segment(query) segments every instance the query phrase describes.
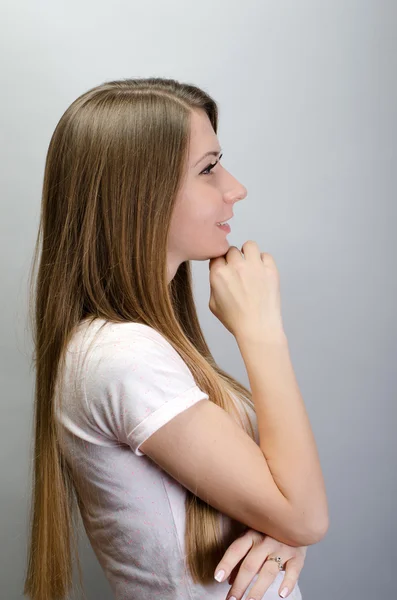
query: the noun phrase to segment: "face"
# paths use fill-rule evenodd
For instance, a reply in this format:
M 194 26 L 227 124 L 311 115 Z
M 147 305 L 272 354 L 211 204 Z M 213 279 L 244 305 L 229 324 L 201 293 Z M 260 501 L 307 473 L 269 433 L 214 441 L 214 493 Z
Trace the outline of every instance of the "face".
M 178 195 L 171 220 L 168 244 L 168 283 L 172 280 L 180 264 L 187 260 L 206 260 L 227 254 L 230 245 L 227 239 L 228 234 L 216 224 L 232 217 L 235 202 L 246 197 L 247 189 L 225 169 L 219 161 L 219 157 L 222 153 L 218 139 L 205 112 L 201 110 L 192 112 L 191 125 L 191 138 L 189 152 L 188 165 L 183 185 Z M 202 155 L 214 150 L 218 155 L 212 154 L 206 157 Z M 215 168 L 210 167 L 216 163 Z

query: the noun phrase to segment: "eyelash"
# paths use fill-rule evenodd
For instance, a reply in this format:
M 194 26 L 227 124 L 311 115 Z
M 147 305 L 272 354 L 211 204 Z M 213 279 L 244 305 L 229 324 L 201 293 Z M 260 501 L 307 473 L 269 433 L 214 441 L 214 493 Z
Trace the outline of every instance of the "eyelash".
M 206 169 L 200 174 L 209 175 L 211 174 L 211 170 L 217 165 L 221 158 L 222 158 L 223 154 L 221 154 L 218 159 L 215 163 L 210 163 L 212 164 L 208 165 Z M 208 171 L 208 173 L 204 172 L 207 171 Z

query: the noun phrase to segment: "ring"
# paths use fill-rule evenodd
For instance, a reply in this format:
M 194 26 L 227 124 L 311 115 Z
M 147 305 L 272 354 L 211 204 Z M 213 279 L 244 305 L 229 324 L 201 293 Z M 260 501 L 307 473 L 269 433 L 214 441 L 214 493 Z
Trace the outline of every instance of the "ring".
M 272 560 L 277 562 L 279 568 L 279 572 L 280 571 L 284 570 L 284 565 L 282 564 L 282 560 L 280 556 L 276 556 L 278 557 L 269 557 L 268 556 L 267 561 L 272 561 Z

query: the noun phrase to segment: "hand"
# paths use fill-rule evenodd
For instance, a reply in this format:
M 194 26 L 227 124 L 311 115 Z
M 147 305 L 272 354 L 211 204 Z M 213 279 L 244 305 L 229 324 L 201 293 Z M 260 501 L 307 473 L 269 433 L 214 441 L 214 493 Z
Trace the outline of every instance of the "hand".
M 232 586 L 228 593 L 226 600 L 234 596 L 236 600 L 240 600 L 255 576 L 259 576 L 250 591 L 250 598 L 260 600 L 280 572 L 277 563 L 273 561 L 267 561 L 268 556 L 280 556 L 285 569 L 285 575 L 279 589 L 279 596 L 285 587 L 289 590 L 284 598 L 291 594 L 299 578 L 306 557 L 307 547 L 292 547 L 253 529 L 248 529 L 230 545 L 216 568 L 215 573 L 222 569 L 226 572 L 222 580 L 223 582 L 227 576 L 229 582 Z
M 256 331 L 258 327 L 273 330 L 284 330 L 282 322 L 279 277 L 277 267 L 273 258 L 269 253 L 260 252 L 256 241 L 249 240 L 243 244 L 241 253 L 235 246 L 231 246 L 226 255 L 209 260 L 211 294 L 209 304 L 210 310 L 235 337 L 241 331 L 252 330 Z

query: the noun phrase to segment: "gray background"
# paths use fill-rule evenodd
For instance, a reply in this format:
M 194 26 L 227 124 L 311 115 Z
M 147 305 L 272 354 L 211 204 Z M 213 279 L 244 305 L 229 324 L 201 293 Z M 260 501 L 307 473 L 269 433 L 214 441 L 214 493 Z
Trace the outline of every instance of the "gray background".
M 129 77 L 164 76 L 199 84 L 220 104 L 219 140 L 224 149 L 223 164 L 249 189 L 246 201 L 236 204 L 229 242 L 239 247 L 249 238 L 274 256 L 280 272 L 283 317 L 295 370 L 317 441 L 327 487 L 330 510 L 330 529 L 324 541 L 310 548 L 299 580 L 304 600 L 326 600 L 395 598 L 396 528 L 396 286 L 397 10 L 396 1 L 226 1 L 64 1 L 8 2 L 1 4 L 1 221 L 1 309 L 0 313 L 1 391 L 1 520 L 0 569 L 2 598 L 21 599 L 26 557 L 27 515 L 32 454 L 31 427 L 34 376 L 30 367 L 31 339 L 26 326 L 27 295 L 26 284 L 38 223 L 44 163 L 50 137 L 63 112 L 78 95 L 106 80 Z M 248 385 L 245 369 L 234 339 L 209 311 L 208 262 L 194 263 L 195 294 L 205 335 L 219 364 Z M 85 536 L 81 538 L 81 556 L 89 599 L 111 599 L 110 589 Z

